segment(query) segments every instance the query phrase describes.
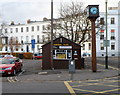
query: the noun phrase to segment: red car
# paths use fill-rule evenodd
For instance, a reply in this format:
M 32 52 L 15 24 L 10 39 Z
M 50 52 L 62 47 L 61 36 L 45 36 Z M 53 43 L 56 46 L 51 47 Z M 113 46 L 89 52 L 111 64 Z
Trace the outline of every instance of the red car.
M 14 57 L 9 58 L 11 57 L 8 58 L 8 57 L 4 58 L 1 58 L 0 61 L 0 73 L 3 75 L 16 75 L 17 73 L 22 71 L 22 65 L 23 67 L 22 60 L 21 59 Z
M 42 54 L 41 53 L 37 53 L 33 55 L 33 59 L 41 59 L 42 58 Z

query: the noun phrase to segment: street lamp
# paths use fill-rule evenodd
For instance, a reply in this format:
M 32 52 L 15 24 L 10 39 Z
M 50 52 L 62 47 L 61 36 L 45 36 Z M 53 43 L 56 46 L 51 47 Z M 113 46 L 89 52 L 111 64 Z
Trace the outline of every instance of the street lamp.
M 51 69 L 54 70 L 53 65 L 53 0 L 51 0 Z
M 107 47 L 108 43 L 107 38 L 107 30 L 108 32 L 107 27 L 108 27 L 107 24 L 107 6 L 108 0 L 105 0 L 105 4 L 106 16 L 105 14 L 106 20 L 106 40 L 105 38 L 106 42 L 106 50 L 105 63 L 105 68 L 108 69 L 108 47 L 107 49 L 108 45 Z

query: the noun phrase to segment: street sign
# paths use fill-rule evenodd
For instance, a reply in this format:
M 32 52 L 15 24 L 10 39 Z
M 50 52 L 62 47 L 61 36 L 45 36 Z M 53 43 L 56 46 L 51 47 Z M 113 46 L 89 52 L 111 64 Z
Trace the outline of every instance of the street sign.
M 103 40 L 103 44 L 105 48 L 107 44 L 107 47 L 111 46 L 110 45 L 110 40 L 105 41 L 107 40 Z
M 32 39 L 31 42 L 33 50 L 35 47 L 35 39 Z

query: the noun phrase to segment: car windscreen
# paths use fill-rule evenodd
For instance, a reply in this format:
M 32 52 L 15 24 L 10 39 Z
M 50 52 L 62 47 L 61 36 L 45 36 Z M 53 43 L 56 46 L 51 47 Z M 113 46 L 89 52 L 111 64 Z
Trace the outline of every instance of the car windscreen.
M 0 59 L 0 64 L 14 64 L 14 59 Z
M 3 58 L 3 55 L 0 55 L 0 58 Z

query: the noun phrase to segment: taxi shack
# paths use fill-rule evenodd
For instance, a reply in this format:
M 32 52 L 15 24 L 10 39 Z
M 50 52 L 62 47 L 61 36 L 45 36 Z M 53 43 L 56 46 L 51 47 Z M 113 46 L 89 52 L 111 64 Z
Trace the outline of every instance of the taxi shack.
M 75 60 L 75 67 L 76 69 L 80 69 L 82 68 L 81 65 L 81 47 L 80 45 L 75 43 L 70 40 L 67 39 L 63 37 L 58 37 L 60 38 L 55 38 L 57 39 L 53 40 L 53 68 L 56 69 L 68 69 L 69 65 L 69 60 Z M 51 60 L 51 42 L 48 43 L 42 46 L 43 59 L 42 62 L 42 68 L 43 70 L 47 69 L 51 69 L 51 62 L 50 64 Z

